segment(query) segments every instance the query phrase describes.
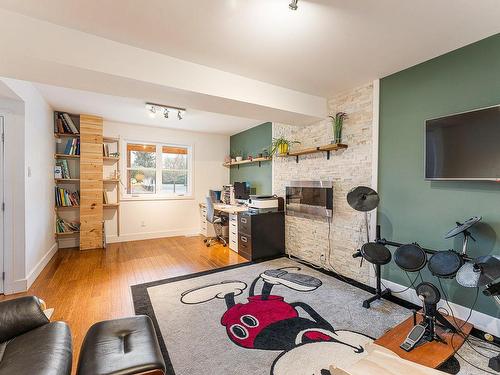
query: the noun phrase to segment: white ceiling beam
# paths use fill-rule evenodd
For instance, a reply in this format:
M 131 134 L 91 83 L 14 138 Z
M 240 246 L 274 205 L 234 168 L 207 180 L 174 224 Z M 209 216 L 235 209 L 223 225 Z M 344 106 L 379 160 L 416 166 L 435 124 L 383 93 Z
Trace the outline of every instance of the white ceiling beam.
M 194 109 L 215 112 L 267 121 L 307 124 L 325 117 L 327 108 L 326 99 L 233 74 L 120 43 L 4 10 L 0 10 L 0 75 L 37 82 L 103 93 L 158 101 Z

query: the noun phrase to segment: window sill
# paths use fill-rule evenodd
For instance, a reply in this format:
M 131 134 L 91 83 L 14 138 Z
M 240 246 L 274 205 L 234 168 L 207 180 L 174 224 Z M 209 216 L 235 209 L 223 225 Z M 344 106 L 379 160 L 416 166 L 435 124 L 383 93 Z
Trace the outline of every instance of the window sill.
M 132 201 L 158 201 L 179 200 L 194 200 L 194 196 L 192 195 L 180 196 L 181 195 L 177 196 L 122 196 L 120 200 L 123 202 Z

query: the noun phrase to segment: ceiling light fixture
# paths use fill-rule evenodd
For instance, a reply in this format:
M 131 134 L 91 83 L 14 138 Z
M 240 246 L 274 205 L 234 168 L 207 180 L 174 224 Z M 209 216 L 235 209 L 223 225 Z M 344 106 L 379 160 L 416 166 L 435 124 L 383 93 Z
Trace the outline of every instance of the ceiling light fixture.
M 146 108 L 149 112 L 149 115 L 154 118 L 155 117 L 157 113 L 162 113 L 163 111 L 163 117 L 168 120 L 170 111 L 175 112 L 177 111 L 177 117 L 180 121 L 186 113 L 186 109 L 184 108 L 175 107 L 166 105 L 148 102 L 146 104 Z
M 289 5 L 289 8 L 292 10 L 297 10 L 298 8 L 298 0 L 292 0 Z

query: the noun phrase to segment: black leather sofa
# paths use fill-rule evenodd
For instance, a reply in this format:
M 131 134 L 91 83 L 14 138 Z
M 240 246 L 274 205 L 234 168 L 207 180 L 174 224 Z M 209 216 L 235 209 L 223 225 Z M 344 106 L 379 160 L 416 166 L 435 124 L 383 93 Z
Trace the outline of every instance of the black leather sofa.
M 36 297 L 28 296 L 0 303 L 0 375 L 19 375 L 26 374 L 49 375 L 65 375 L 71 373 L 72 361 L 72 345 L 69 327 L 63 322 L 50 322 L 43 312 L 40 300 Z

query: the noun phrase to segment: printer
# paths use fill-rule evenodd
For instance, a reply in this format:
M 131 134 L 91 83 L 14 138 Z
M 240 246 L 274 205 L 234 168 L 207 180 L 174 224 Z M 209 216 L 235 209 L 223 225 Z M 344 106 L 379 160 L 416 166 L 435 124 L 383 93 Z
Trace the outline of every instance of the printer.
M 249 208 L 260 209 L 278 209 L 278 197 L 274 196 L 266 195 L 250 195 L 250 197 L 248 200 L 248 206 Z

